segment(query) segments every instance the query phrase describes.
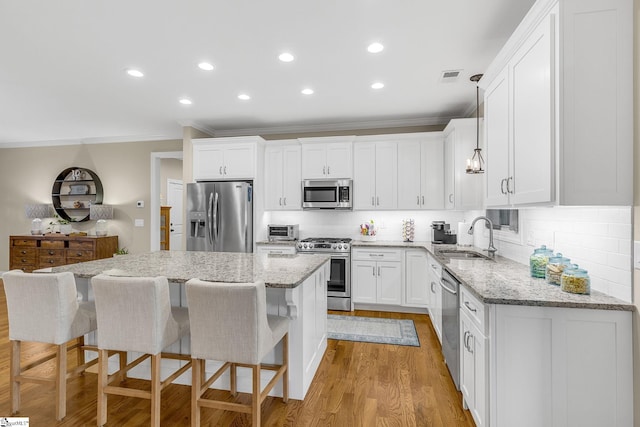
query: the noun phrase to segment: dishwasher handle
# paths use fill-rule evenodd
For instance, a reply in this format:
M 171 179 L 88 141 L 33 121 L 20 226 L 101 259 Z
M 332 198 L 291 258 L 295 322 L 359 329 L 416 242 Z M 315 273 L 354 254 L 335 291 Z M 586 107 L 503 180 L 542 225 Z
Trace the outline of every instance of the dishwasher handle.
M 453 289 L 447 286 L 445 283 L 449 283 L 442 279 L 441 278 L 440 284 L 441 288 L 450 293 L 454 295 L 457 295 L 458 292 L 457 291 L 455 288 Z

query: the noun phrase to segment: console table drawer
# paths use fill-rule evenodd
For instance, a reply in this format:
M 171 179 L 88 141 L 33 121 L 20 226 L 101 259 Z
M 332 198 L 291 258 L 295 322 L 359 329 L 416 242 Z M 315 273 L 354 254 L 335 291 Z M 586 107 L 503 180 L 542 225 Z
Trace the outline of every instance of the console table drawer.
M 69 241 L 69 251 L 70 253 L 72 249 L 75 250 L 81 250 L 88 251 L 86 250 L 93 251 L 94 249 L 94 242 L 90 241 Z
M 41 243 L 41 248 L 50 248 L 54 249 L 58 248 L 60 249 L 64 249 L 66 243 L 62 240 L 57 241 L 47 240 L 42 240 Z
M 68 263 L 74 263 L 88 261 L 94 259 L 94 251 L 90 250 L 82 250 L 68 249 L 66 252 L 66 256 Z
M 28 239 L 13 239 L 12 242 L 13 246 L 20 247 L 36 247 L 38 242 L 38 240 Z

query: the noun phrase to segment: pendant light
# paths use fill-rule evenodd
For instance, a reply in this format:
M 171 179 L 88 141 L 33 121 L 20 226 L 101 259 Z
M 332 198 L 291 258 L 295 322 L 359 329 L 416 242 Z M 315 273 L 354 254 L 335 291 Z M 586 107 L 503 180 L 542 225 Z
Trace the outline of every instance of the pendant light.
M 466 166 L 466 174 L 477 174 L 484 173 L 484 161 L 479 144 L 479 134 L 480 130 L 479 123 L 479 90 L 478 81 L 482 78 L 483 74 L 477 74 L 470 77 L 470 81 L 476 83 L 476 147 L 474 151 L 473 155 L 471 159 L 467 159 Z

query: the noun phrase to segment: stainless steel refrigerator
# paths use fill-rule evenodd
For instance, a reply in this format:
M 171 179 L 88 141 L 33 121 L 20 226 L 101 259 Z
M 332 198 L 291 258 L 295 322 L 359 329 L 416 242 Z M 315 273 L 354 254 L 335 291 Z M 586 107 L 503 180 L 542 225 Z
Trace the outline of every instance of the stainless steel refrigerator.
M 192 251 L 239 252 L 253 252 L 253 198 L 251 182 L 203 182 L 187 184 L 187 207 L 186 211 L 188 224 L 187 250 Z

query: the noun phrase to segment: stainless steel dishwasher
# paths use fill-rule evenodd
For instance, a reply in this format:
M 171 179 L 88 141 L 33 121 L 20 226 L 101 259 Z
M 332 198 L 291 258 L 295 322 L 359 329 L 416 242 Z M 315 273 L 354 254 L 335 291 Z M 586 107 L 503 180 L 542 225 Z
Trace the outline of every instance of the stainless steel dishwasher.
M 460 282 L 455 278 L 445 269 L 443 269 L 440 284 L 442 291 L 442 349 L 447 366 L 457 389 L 459 390 L 459 288 Z

